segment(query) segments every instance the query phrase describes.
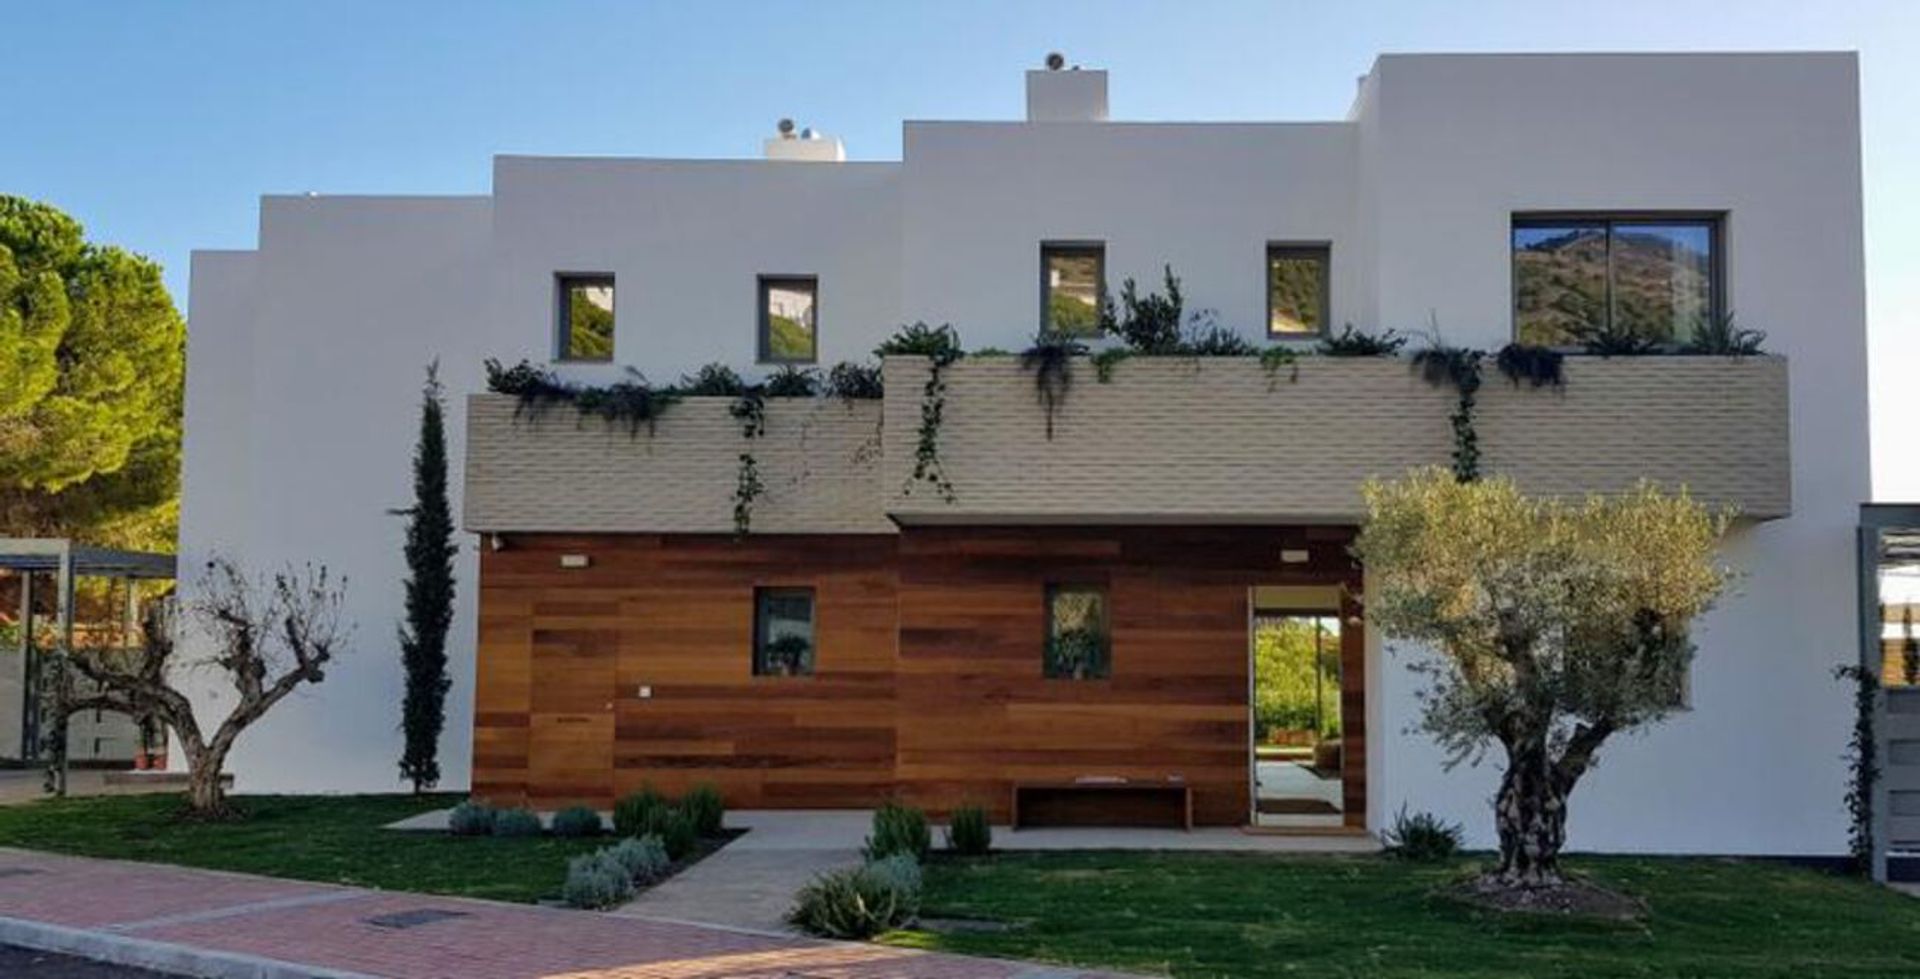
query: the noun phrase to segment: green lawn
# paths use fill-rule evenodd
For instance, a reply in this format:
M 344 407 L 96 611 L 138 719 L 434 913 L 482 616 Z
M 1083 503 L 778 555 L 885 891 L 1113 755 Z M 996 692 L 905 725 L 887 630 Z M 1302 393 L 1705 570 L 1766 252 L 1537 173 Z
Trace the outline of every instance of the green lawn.
M 987 919 L 1023 925 L 998 933 L 905 931 L 886 936 L 892 944 L 1117 968 L 1185 977 L 1612 977 L 1733 977 L 1920 976 L 1920 901 L 1853 879 L 1775 864 L 1706 859 L 1600 858 L 1572 860 L 1573 870 L 1647 900 L 1651 914 L 1643 924 L 1609 924 L 1502 915 L 1468 909 L 1433 892 L 1471 869 L 1471 860 L 1441 867 L 1417 867 L 1375 857 L 1097 852 L 999 855 L 978 862 L 938 859 L 929 866 L 923 917 Z
M 371 887 L 526 902 L 558 895 L 569 857 L 606 844 L 610 839 L 494 839 L 382 830 L 383 825 L 414 814 L 455 804 L 460 796 L 237 796 L 234 802 L 249 814 L 243 822 L 209 824 L 182 821 L 176 817 L 182 802 L 174 795 L 142 795 L 44 801 L 0 808 L 0 845 L 90 856 L 165 863 Z

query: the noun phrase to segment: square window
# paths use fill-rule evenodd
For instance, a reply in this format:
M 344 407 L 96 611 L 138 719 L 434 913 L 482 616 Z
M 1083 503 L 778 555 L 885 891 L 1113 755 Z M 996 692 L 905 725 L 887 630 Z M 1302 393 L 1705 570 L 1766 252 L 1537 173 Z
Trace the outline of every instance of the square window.
M 789 677 L 813 675 L 815 663 L 814 620 L 815 594 L 812 588 L 779 587 L 755 589 L 755 609 L 753 667 L 753 675 Z
M 776 277 L 762 276 L 759 280 L 759 324 L 758 357 L 761 362 L 780 363 L 811 363 L 817 360 L 817 315 L 818 283 L 815 277 L 793 276 Z
M 614 278 L 610 275 L 559 275 L 557 279 L 556 359 L 568 361 L 606 362 L 613 358 L 615 317 L 614 308 Z
M 1701 326 L 1720 316 L 1719 220 L 1709 217 L 1603 216 L 1516 217 L 1512 223 L 1511 242 L 1515 337 L 1522 343 L 1545 346 L 1572 346 L 1607 336 L 1629 337 L 1665 346 L 1687 342 Z
M 1323 245 L 1269 245 L 1267 252 L 1267 300 L 1269 337 L 1277 339 L 1296 339 L 1316 337 L 1326 334 L 1329 318 L 1329 283 L 1330 249 Z
M 1045 642 L 1044 677 L 1055 679 L 1104 679 L 1110 675 L 1110 639 L 1107 606 L 1107 588 L 1101 585 L 1071 584 L 1054 584 L 1046 589 L 1047 616 Z
M 1104 299 L 1104 246 L 1100 244 L 1048 244 L 1042 246 L 1041 332 L 1070 336 L 1094 336 L 1099 333 L 1101 309 Z

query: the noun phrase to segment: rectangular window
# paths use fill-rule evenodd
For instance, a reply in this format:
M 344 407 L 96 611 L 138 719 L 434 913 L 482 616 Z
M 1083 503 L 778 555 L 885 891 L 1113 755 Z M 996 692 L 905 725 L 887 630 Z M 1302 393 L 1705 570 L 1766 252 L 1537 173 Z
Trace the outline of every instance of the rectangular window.
M 613 356 L 615 318 L 613 275 L 563 275 L 556 276 L 557 294 L 556 357 L 565 361 L 611 361 Z
M 1267 288 L 1268 334 L 1273 339 L 1295 339 L 1315 337 L 1326 333 L 1329 319 L 1329 283 L 1330 249 L 1324 245 L 1288 245 L 1272 244 L 1267 249 Z
M 1663 345 L 1684 343 L 1702 326 L 1720 315 L 1719 220 L 1711 217 L 1515 217 L 1511 234 L 1515 337 L 1524 344 L 1573 347 L 1596 337 L 1632 337 Z
M 1057 679 L 1102 679 L 1110 676 L 1110 637 L 1106 586 L 1081 584 L 1057 584 L 1046 587 L 1047 612 L 1044 676 Z
M 762 363 L 811 363 L 817 361 L 818 278 L 809 276 L 762 276 L 759 280 L 759 326 L 758 357 Z
M 755 588 L 755 607 L 753 673 L 760 676 L 807 676 L 813 674 L 815 664 L 814 591 L 811 587 Z
M 1099 332 L 1101 306 L 1104 299 L 1104 245 L 1083 244 L 1042 244 L 1041 332 L 1073 336 L 1093 336 Z

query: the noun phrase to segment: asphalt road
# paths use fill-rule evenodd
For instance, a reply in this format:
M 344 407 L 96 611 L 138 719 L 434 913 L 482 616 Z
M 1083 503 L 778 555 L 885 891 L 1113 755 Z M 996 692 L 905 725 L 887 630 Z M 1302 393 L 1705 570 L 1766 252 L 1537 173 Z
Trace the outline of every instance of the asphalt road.
M 10 979 L 180 979 L 170 975 L 146 970 L 97 962 L 9 946 L 0 946 L 0 975 Z

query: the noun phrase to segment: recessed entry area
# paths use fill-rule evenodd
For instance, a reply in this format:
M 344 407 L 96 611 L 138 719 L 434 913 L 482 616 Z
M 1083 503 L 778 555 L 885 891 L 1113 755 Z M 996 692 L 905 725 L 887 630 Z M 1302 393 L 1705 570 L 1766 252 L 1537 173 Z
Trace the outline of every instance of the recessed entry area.
M 1340 827 L 1344 821 L 1344 747 L 1342 709 L 1341 593 L 1338 585 L 1316 586 L 1265 586 L 1253 588 L 1249 626 L 1252 808 L 1250 822 L 1258 827 L 1296 828 Z

